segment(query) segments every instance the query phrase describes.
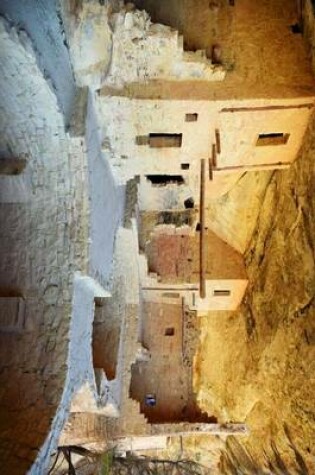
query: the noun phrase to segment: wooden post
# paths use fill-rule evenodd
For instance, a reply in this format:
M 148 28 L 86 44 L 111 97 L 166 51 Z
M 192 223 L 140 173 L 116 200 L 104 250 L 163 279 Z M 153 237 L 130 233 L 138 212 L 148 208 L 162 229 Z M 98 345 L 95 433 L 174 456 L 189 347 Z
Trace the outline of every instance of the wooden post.
M 304 1 L 302 0 L 297 0 L 297 10 L 298 24 L 301 29 L 301 32 L 303 32 L 303 19 Z
M 212 181 L 213 179 L 213 172 L 212 159 L 209 158 L 208 160 L 209 172 L 209 180 Z
M 220 133 L 219 129 L 216 129 L 215 131 L 216 147 L 217 153 L 220 154 L 221 152 L 221 144 Z
M 205 159 L 201 159 L 200 187 L 200 248 L 200 296 L 203 300 L 206 296 L 206 281 L 205 277 L 206 271 L 205 266 L 206 268 L 206 250 L 205 227 L 205 177 L 206 163 Z
M 185 325 L 185 298 L 183 297 L 181 298 L 182 310 L 182 345 L 182 358 L 184 358 L 185 348 L 184 349 L 184 345 L 185 331 L 184 333 Z
M 213 168 L 216 168 L 217 166 L 217 155 L 216 146 L 214 143 L 212 146 L 212 162 Z

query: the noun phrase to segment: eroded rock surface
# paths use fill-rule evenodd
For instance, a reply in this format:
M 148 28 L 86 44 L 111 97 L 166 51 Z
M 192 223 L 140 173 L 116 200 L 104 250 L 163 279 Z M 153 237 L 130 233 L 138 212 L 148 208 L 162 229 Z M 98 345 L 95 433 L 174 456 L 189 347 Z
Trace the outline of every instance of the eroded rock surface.
M 202 406 L 207 410 L 212 409 L 217 417 L 246 421 L 251 431 L 250 437 L 236 440 L 229 438 L 221 460 L 221 473 L 288 473 L 311 474 L 315 471 L 314 457 L 315 423 L 314 404 L 315 386 L 314 382 L 315 360 L 315 266 L 314 261 L 315 239 L 315 201 L 314 197 L 315 181 L 315 121 L 313 117 L 300 156 L 288 172 L 274 172 L 267 187 L 254 234 L 246 252 L 246 262 L 250 283 L 244 303 L 237 314 L 219 313 L 210 315 L 202 321 L 203 342 L 196 366 L 197 372 L 196 381 Z

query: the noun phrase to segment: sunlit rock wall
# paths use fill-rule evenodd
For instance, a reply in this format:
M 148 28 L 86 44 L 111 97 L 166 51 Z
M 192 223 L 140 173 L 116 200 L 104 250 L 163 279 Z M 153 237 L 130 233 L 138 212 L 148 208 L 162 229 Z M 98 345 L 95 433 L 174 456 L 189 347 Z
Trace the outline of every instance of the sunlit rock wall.
M 260 473 L 313 473 L 315 469 L 314 462 L 314 450 L 315 430 L 314 418 L 315 324 L 315 268 L 314 259 L 315 237 L 315 202 L 314 198 L 315 176 L 315 122 L 313 117 L 300 156 L 288 172 L 274 172 L 269 182 L 262 202 L 255 232 L 246 252 L 247 269 L 250 283 L 245 301 L 239 312 L 233 314 L 227 313 L 213 314 L 202 322 L 203 341 L 196 365 L 196 384 L 199 389 L 199 398 L 204 408 L 211 408 L 218 418 L 225 417 L 246 422 L 251 432 L 247 440 L 230 440 L 222 457 L 221 473 L 234 473 L 238 470 L 245 474 Z

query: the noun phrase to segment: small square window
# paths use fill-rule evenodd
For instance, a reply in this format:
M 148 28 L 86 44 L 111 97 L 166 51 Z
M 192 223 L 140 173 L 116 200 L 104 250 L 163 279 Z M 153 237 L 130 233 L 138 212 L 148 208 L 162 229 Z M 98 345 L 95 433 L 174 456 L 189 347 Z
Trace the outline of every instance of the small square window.
M 189 113 L 185 114 L 185 121 L 188 122 L 194 122 L 198 120 L 198 114 L 196 113 Z
M 166 328 L 165 331 L 165 336 L 174 336 L 175 332 L 173 327 L 169 327 L 171 328 Z
M 256 146 L 267 146 L 284 145 L 288 142 L 290 134 L 286 133 L 269 133 L 267 134 L 259 134 L 256 144 Z
M 181 165 L 181 169 L 184 170 L 188 170 L 190 168 L 190 164 L 188 163 L 182 163 Z

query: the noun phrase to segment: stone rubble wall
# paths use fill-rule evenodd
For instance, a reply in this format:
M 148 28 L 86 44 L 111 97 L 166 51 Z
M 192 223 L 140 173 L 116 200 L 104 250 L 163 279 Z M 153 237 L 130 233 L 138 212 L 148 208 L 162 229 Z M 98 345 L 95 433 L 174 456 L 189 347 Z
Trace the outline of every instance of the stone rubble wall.
M 203 50 L 195 52 L 183 52 L 183 37 L 171 28 L 160 24 L 152 24 L 149 15 L 144 11 L 136 10 L 132 3 L 116 2 L 112 0 L 103 5 L 95 0 L 84 2 L 76 6 L 69 0 L 62 3 L 61 8 L 77 83 L 81 86 L 88 85 L 95 90 L 105 84 L 120 88 L 131 82 L 142 82 L 154 79 L 221 81 L 225 78 L 225 72 L 222 66 L 212 64 Z
M 113 13 L 109 20 L 113 31 L 113 46 L 111 63 L 105 83 L 117 87 L 122 87 L 126 84 L 134 82 L 141 82 L 156 79 L 187 80 L 222 81 L 225 76 L 225 72 L 221 66 L 215 66 L 207 59 L 205 51 L 189 52 L 183 52 L 183 39 L 176 30 L 161 24 L 152 24 L 149 15 L 144 11 L 135 10 L 131 7 L 126 6 L 117 13 Z

